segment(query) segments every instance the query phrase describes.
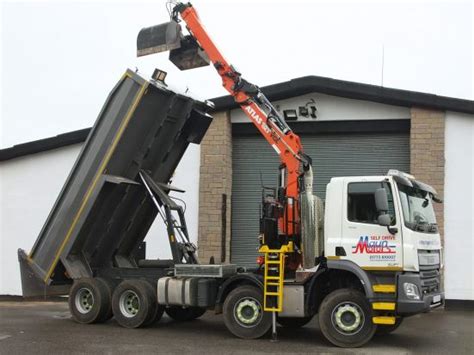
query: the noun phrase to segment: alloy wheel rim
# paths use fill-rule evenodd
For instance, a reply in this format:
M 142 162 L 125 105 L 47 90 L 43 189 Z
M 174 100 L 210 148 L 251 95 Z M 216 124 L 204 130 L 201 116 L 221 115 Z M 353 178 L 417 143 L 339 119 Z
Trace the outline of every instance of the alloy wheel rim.
M 262 309 L 261 305 L 259 301 L 251 297 L 247 297 L 240 300 L 235 304 L 234 309 L 234 317 L 240 326 L 247 328 L 252 328 L 259 324 L 262 318 Z
M 361 330 L 365 323 L 365 319 L 364 314 L 360 306 L 355 303 L 351 302 L 343 302 L 334 307 L 331 318 L 332 323 L 334 328 L 340 333 L 344 335 L 352 335 L 357 334 Z
M 138 296 L 135 292 L 131 290 L 126 290 L 128 291 L 123 292 L 121 296 L 120 295 L 119 304 L 120 310 L 123 315 L 128 318 L 133 318 L 139 312 L 140 308 L 140 300 Z
M 86 314 L 90 312 L 92 309 L 95 301 L 93 293 L 90 289 L 84 287 L 84 288 L 79 289 L 75 296 L 75 306 L 78 311 L 82 314 Z

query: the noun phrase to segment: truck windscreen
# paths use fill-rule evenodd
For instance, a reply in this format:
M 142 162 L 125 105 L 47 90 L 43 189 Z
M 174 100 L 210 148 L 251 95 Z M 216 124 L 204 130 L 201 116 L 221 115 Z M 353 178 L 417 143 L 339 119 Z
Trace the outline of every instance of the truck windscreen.
M 406 227 L 416 231 L 427 233 L 434 233 L 438 232 L 431 194 L 426 191 L 401 184 L 397 184 L 398 186 L 401 204 Z

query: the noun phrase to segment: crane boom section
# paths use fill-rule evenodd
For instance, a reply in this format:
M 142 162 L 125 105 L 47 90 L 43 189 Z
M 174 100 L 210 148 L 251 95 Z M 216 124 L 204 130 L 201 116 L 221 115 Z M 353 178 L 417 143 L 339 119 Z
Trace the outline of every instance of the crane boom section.
M 187 29 L 207 55 L 221 77 L 223 85 L 257 128 L 262 135 L 277 153 L 287 170 L 286 187 L 286 196 L 298 200 L 298 178 L 301 172 L 301 163 L 306 164 L 306 158 L 303 153 L 300 138 L 291 129 L 258 87 L 245 81 L 237 71 L 227 61 L 217 48 L 204 28 L 194 7 L 189 4 L 180 4 L 175 7 L 175 11 L 180 13 L 182 19 L 186 24 Z M 177 16 L 176 12 L 173 16 Z

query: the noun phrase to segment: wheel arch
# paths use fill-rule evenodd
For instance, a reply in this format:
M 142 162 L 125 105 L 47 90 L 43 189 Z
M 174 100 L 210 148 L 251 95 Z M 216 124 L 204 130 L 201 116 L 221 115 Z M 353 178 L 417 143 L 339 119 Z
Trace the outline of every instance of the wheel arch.
M 309 282 L 307 290 L 308 294 L 306 301 L 307 314 L 313 315 L 317 313 L 319 306 L 326 295 L 335 290 L 340 288 L 344 288 L 348 287 L 358 289 L 369 299 L 374 297 L 372 286 L 373 282 L 370 277 L 370 275 L 353 262 L 348 260 L 327 260 L 325 267 L 319 269 Z
M 372 287 L 373 282 L 369 274 L 358 265 L 352 261 L 348 260 L 328 260 L 327 265 L 328 269 L 343 270 L 351 273 L 355 275 L 360 281 L 363 286 L 365 293 L 367 298 L 374 298 L 374 293 Z
M 249 285 L 254 286 L 260 289 L 263 289 L 263 280 L 261 276 L 254 274 L 247 273 L 235 275 L 226 280 L 219 288 L 217 293 L 215 309 L 216 314 L 222 313 L 222 309 L 225 299 L 230 292 L 239 286 L 245 285 Z

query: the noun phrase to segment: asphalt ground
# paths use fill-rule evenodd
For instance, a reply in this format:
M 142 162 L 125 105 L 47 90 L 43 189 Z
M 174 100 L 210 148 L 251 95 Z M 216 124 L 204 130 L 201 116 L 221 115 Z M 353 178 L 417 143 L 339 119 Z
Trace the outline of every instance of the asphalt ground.
M 152 327 L 140 329 L 126 329 L 119 326 L 113 319 L 104 324 L 82 325 L 72 321 L 66 302 L 0 302 L 0 354 L 123 354 L 155 353 L 172 354 L 264 354 L 315 353 L 398 354 L 474 354 L 474 311 L 449 311 L 439 310 L 405 319 L 403 324 L 394 333 L 384 336 L 376 336 L 368 345 L 358 349 L 342 349 L 334 347 L 326 341 L 320 331 L 316 317 L 305 327 L 298 329 L 279 328 L 279 342 L 273 343 L 267 338 L 255 340 L 242 340 L 234 337 L 226 330 L 222 316 L 208 312 L 198 320 L 181 323 L 170 319 L 165 316 Z

